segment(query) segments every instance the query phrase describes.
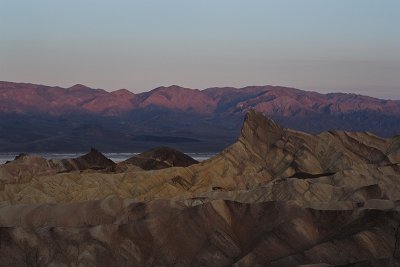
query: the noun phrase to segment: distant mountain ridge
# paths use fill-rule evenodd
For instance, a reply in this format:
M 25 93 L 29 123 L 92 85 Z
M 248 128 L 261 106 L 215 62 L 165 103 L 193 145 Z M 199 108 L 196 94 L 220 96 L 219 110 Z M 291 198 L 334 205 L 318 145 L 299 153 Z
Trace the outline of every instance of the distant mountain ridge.
M 104 151 L 141 150 L 170 143 L 176 144 L 179 149 L 195 151 L 201 150 L 219 150 L 235 140 L 245 113 L 252 108 L 261 112 L 287 127 L 314 133 L 331 130 L 366 131 L 383 136 L 392 136 L 400 133 L 400 100 L 384 100 L 355 94 L 335 93 L 324 94 L 277 86 L 250 86 L 242 88 L 224 87 L 209 88 L 204 90 L 191 89 L 178 86 L 159 87 L 150 91 L 136 94 L 124 89 L 110 92 L 100 89 L 93 89 L 80 84 L 68 88 L 54 87 L 24 83 L 0 82 L 0 144 L 3 151 L 69 150 L 82 151 L 94 146 Z
M 400 115 L 400 100 L 384 100 L 361 95 L 341 93 L 333 93 L 325 94 L 285 87 L 275 86 L 251 86 L 242 88 L 224 87 L 218 87 L 202 90 L 185 88 L 175 85 L 167 87 L 159 87 L 150 91 L 136 94 L 125 89 L 108 92 L 102 89 L 94 89 L 78 84 L 68 88 L 54 87 L 24 83 L 0 82 L 0 112 L 5 113 L 15 113 L 34 112 L 58 115 L 68 112 L 85 112 L 106 115 L 116 115 L 137 109 L 141 109 L 151 106 L 155 106 L 173 110 L 206 114 L 224 111 L 239 112 L 252 108 L 270 115 L 281 115 L 285 116 L 306 115 L 313 113 L 341 113 L 359 111 L 376 111 L 385 114 Z

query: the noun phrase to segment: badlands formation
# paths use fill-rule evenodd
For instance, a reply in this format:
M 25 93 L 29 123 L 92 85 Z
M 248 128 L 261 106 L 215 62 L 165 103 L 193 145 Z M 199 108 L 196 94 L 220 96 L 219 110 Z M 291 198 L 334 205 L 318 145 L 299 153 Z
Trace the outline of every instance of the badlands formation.
M 256 111 L 248 111 L 238 141 L 217 155 L 206 161 L 186 167 L 171 167 L 154 170 L 146 170 L 132 163 L 115 164 L 93 150 L 83 159 L 51 161 L 31 156 L 22 156 L 14 161 L 0 166 L 0 266 L 253 266 L 399 266 L 400 260 L 400 136 L 383 139 L 369 133 L 341 132 L 326 132 L 314 135 L 283 128 Z

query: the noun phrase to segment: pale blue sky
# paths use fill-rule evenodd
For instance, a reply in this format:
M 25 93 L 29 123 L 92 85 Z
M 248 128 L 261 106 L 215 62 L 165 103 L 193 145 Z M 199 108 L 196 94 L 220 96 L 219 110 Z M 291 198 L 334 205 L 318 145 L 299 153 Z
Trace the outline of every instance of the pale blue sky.
M 92 87 L 112 90 L 126 88 L 135 92 L 146 91 L 161 85 L 178 85 L 201 89 L 213 86 L 281 85 L 323 92 L 353 92 L 386 98 L 400 98 L 400 0 L 257 0 L 200 0 L 196 1 L 182 0 L 105 1 L 101 0 L 0 0 L 0 80 L 28 82 L 51 85 L 70 86 L 79 82 Z

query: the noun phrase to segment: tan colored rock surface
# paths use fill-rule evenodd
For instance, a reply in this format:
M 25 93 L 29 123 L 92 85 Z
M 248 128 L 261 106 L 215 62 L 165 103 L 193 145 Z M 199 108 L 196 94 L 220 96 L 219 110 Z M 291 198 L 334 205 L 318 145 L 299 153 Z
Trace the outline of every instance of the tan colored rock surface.
M 122 173 L 108 173 L 97 171 L 34 175 L 22 180 L 5 181 L 0 192 L 0 263 L 9 266 L 25 266 L 28 262 L 42 266 L 48 265 L 145 266 L 311 266 L 395 266 L 399 264 L 400 194 L 399 138 L 381 139 L 369 133 L 328 132 L 315 136 L 283 128 L 259 113 L 250 111 L 247 115 L 238 141 L 216 156 L 202 163 L 186 167 L 174 167 L 162 170 L 140 171 L 132 169 Z

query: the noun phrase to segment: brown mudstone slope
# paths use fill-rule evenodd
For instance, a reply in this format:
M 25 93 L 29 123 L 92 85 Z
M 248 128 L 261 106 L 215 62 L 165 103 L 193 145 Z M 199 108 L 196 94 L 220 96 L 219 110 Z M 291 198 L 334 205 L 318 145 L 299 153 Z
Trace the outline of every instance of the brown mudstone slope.
M 368 133 L 330 132 L 312 135 L 283 128 L 253 110 L 247 114 L 240 136 L 236 142 L 213 158 L 195 165 L 147 171 L 129 169 L 124 172 L 73 172 L 53 174 L 38 174 L 21 181 L 4 182 L 0 192 L 0 264 L 4 266 L 48 265 L 85 266 L 295 266 L 303 265 L 324 266 L 396 266 L 400 264 L 400 138 L 382 139 Z

